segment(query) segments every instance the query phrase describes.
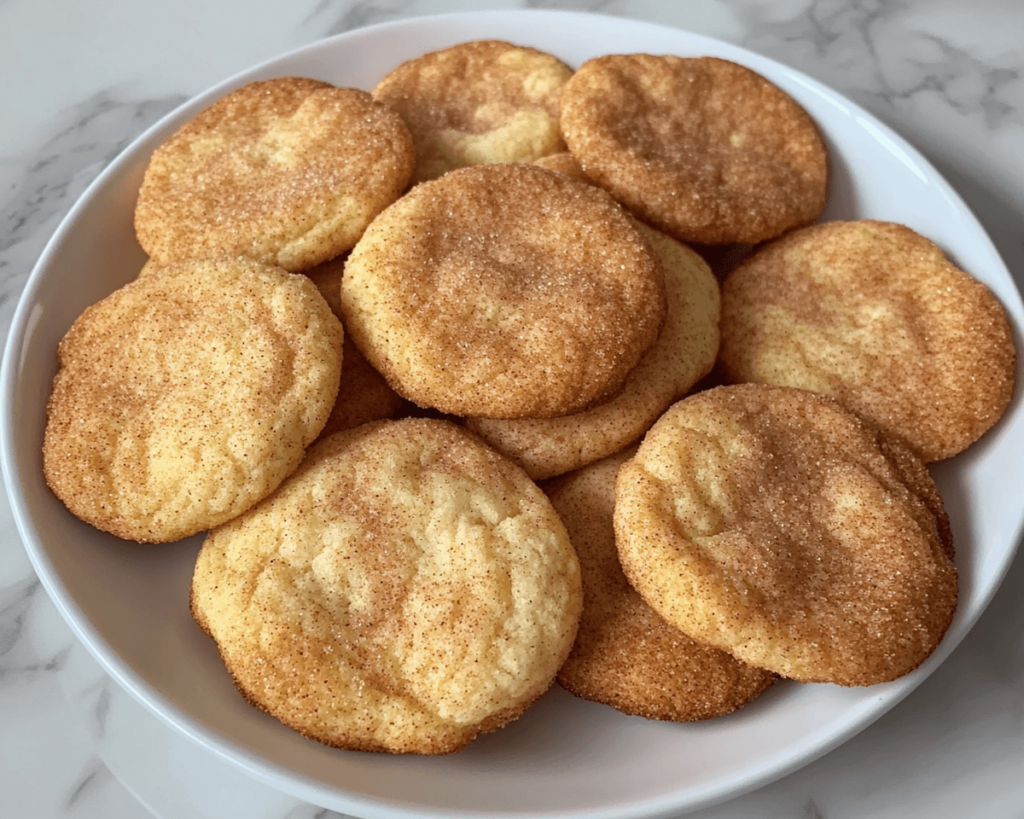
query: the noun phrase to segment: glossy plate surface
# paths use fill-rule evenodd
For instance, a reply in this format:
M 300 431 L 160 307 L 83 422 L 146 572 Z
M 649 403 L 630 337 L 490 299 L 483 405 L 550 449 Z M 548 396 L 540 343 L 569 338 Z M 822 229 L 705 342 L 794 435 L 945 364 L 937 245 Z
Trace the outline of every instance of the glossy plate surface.
M 674 815 L 736 795 L 803 765 L 859 731 L 910 692 L 954 649 L 986 607 L 1014 555 L 1024 516 L 1024 495 L 985 489 L 1010 486 L 1024 460 L 1024 413 L 1018 393 L 1006 418 L 972 450 L 933 469 L 953 522 L 962 600 L 945 641 L 921 668 L 899 681 L 864 689 L 782 683 L 734 715 L 701 724 L 677 725 L 635 719 L 553 689 L 520 720 L 449 757 L 423 758 L 342 752 L 307 741 L 251 707 L 237 695 L 211 642 L 189 618 L 187 602 L 191 569 L 201 538 L 161 547 L 140 547 L 100 533 L 72 517 L 43 484 L 40 449 L 57 343 L 83 309 L 134 277 L 145 259 L 131 228 L 135 197 L 150 152 L 183 122 L 235 86 L 279 75 L 303 75 L 367 89 L 399 61 L 466 39 L 500 38 L 550 51 L 574 66 L 598 54 L 636 52 L 718 56 L 745 64 L 778 84 L 806 108 L 821 127 L 831 152 L 833 183 L 826 218 L 875 218 L 903 222 L 939 243 L 957 263 L 990 286 L 1008 309 L 1020 347 L 1024 314 L 1017 288 L 986 234 L 955 192 L 909 144 L 857 106 L 808 77 L 740 48 L 682 31 L 628 20 L 560 12 L 510 11 L 438 16 L 362 29 L 314 44 L 234 77 L 171 114 L 136 141 L 99 177 L 65 219 L 38 262 L 18 308 L 3 362 L 2 465 L 19 529 L 41 581 L 76 634 L 118 683 L 165 722 L 268 785 L 325 807 L 364 817 L 484 815 L 507 817 L 624 817 Z

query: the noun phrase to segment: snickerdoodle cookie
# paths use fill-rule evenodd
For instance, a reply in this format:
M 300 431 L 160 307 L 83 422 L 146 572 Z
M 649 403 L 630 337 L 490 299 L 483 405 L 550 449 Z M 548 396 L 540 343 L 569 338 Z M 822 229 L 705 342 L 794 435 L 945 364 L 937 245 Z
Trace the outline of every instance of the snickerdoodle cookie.
M 535 481 L 559 475 L 611 454 L 639 439 L 664 411 L 710 371 L 718 353 L 720 298 L 718 284 L 707 265 L 693 250 L 662 233 L 638 224 L 661 262 L 664 269 L 669 308 L 658 340 L 630 373 L 621 391 L 607 402 L 582 412 L 556 418 L 504 420 L 474 418 L 467 421 L 467 425 L 500 451 L 516 460 Z
M 453 423 L 423 419 L 373 423 L 333 435 L 314 445 L 297 473 L 255 510 L 210 533 L 198 557 L 191 592 L 191 609 L 197 621 L 215 640 L 239 690 L 248 700 L 306 736 L 336 747 L 399 753 L 441 754 L 457 750 L 482 732 L 493 730 L 518 716 L 550 686 L 575 637 L 582 598 L 578 562 L 562 523 L 544 495 L 519 468 Z
M 372 218 L 401 194 L 412 175 L 415 158 L 411 137 L 398 115 L 363 91 L 303 78 L 289 77 L 251 83 L 227 95 L 185 124 L 153 153 L 140 190 L 135 213 L 135 225 L 140 244 L 158 264 L 192 258 L 243 255 L 296 271 L 306 270 L 351 248 Z
M 135 280 L 84 311 L 58 346 L 59 368 L 49 402 L 43 450 L 46 482 L 75 515 L 99 528 L 127 539 L 157 543 L 179 539 L 232 519 L 274 490 L 297 466 L 326 421 L 338 389 L 342 351 L 342 326 L 309 279 L 248 259 L 176 263 Z
M 794 232 L 766 246 L 735 269 L 723 283 L 721 368 L 731 380 L 785 385 L 827 393 L 848 408 L 906 442 L 928 462 L 950 457 L 968 447 L 999 420 L 1011 400 L 1015 383 L 1016 349 L 1003 306 L 986 286 L 955 266 L 934 243 L 903 225 L 875 221 L 829 222 Z
M 694 639 L 729 652 L 746 662 L 801 681 L 864 685 L 892 680 L 915 669 L 937 646 L 953 617 L 958 584 L 938 495 L 926 471 L 907 450 L 900 458 L 888 458 L 881 434 L 826 396 L 797 389 L 748 384 L 700 392 L 674 405 L 648 433 L 636 456 L 618 471 L 614 527 L 622 565 L 632 584 L 660 615 Z
M 705 719 L 725 714 L 749 702 L 771 684 L 776 675 L 738 661 L 725 652 L 698 644 L 660 618 L 630 585 L 620 566 L 613 529 L 616 476 L 619 468 L 636 449 L 631 448 L 544 485 L 567 530 L 580 561 L 584 601 L 579 630 L 571 652 L 557 675 L 561 685 L 578 696 L 609 705 L 623 712 L 653 719 L 684 721 Z
M 585 62 L 565 85 L 561 99 L 561 130 L 566 143 L 586 174 L 644 220 L 683 241 L 706 244 L 755 243 L 777 236 L 786 230 L 813 222 L 824 211 L 829 177 L 826 148 L 816 126 L 804 109 L 783 91 L 747 67 L 714 57 L 684 58 L 668 55 L 627 54 L 602 56 Z
M 526 163 L 483 165 L 460 169 L 415 187 L 373 221 L 348 259 L 341 287 L 345 326 L 364 355 L 397 392 L 417 403 L 457 415 L 498 418 L 549 417 L 577 412 L 611 397 L 657 337 L 666 311 L 665 279 L 658 259 L 629 216 L 604 191 Z
M 450 170 L 463 166 L 497 162 L 530 161 L 565 148 L 559 133 L 559 94 L 573 70 L 552 55 L 534 49 L 496 40 L 483 40 L 462 43 L 413 58 L 390 71 L 373 90 L 373 97 L 399 112 L 412 134 L 417 154 L 415 181 L 431 180 Z

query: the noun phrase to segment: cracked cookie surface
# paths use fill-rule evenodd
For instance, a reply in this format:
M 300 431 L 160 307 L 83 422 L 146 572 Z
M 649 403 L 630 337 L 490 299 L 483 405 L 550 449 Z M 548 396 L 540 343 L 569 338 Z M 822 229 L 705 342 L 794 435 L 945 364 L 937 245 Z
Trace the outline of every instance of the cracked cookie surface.
M 892 680 L 916 668 L 939 643 L 952 618 L 957 598 L 957 579 L 951 556 L 948 523 L 937 491 L 922 463 L 906 447 L 886 438 L 824 395 L 783 387 L 740 385 L 701 392 L 675 404 L 648 433 L 636 456 L 618 471 L 614 527 L 620 558 L 631 583 L 660 615 L 700 642 L 725 650 L 746 662 L 801 681 L 863 685 Z
M 338 390 L 342 352 L 342 327 L 310 280 L 275 267 L 242 259 L 176 263 L 143 276 L 87 309 L 64 337 L 58 349 L 59 368 L 49 402 L 43 453 L 46 482 L 79 518 L 123 538 L 149 542 L 173 541 L 219 524 L 244 511 L 273 490 L 300 463 L 304 451 L 324 426 Z
M 427 754 L 448 753 L 513 719 L 549 687 L 575 636 L 581 602 L 579 566 L 565 530 L 546 497 L 519 468 L 456 425 L 433 419 L 372 423 L 328 437 L 315 445 L 295 476 L 252 512 L 210 533 L 197 560 L 191 595 L 194 618 L 216 641 L 239 690 L 249 700 L 304 735 L 330 745 L 352 749 Z

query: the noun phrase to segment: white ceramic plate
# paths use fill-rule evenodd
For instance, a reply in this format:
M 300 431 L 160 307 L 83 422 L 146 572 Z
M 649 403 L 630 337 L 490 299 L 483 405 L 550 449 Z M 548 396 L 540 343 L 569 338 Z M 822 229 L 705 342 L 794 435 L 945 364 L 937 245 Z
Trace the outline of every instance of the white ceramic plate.
M 892 683 L 863 689 L 782 683 L 734 715 L 701 724 L 681 725 L 644 721 L 570 696 L 556 687 L 514 724 L 474 742 L 464 752 L 436 759 L 341 752 L 305 740 L 239 698 L 211 642 L 188 617 L 188 585 L 200 538 L 162 547 L 140 547 L 100 533 L 72 517 L 42 482 L 40 447 L 57 343 L 82 310 L 135 276 L 145 258 L 132 232 L 132 208 L 149 152 L 184 121 L 235 86 L 257 79 L 293 73 L 366 89 L 401 60 L 460 41 L 494 36 L 548 50 L 574 65 L 601 53 L 644 52 L 720 56 L 752 67 L 794 96 L 817 120 L 831 149 L 833 184 L 826 218 L 869 217 L 903 222 L 939 242 L 956 261 L 991 287 L 1012 315 L 1019 346 L 1024 313 L 1016 286 L 983 230 L 955 192 L 913 148 L 866 112 L 804 75 L 737 47 L 678 30 L 620 19 L 560 12 L 511 11 L 438 16 L 359 30 L 314 44 L 234 77 L 169 115 L 127 149 L 94 183 L 62 223 L 34 270 L 16 314 L 3 364 L 2 463 L 18 526 L 38 575 L 71 627 L 110 674 L 131 694 L 169 724 L 265 783 L 322 806 L 365 817 L 483 815 L 507 817 L 625 817 L 674 815 L 747 791 L 810 761 L 862 729 L 916 687 L 957 645 L 989 602 L 1012 558 L 1024 517 L 1024 498 L 985 488 L 1006 486 L 1024 460 L 1024 416 L 1019 395 L 998 427 L 967 453 L 934 469 L 953 523 L 962 598 L 955 620 L 938 650 L 916 672 Z

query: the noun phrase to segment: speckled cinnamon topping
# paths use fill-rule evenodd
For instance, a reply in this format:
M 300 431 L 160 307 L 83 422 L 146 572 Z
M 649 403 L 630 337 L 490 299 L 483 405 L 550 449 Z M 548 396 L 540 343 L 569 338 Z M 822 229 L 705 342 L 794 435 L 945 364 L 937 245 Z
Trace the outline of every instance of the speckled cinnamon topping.
M 258 508 L 209 534 L 198 557 L 191 592 L 192 613 L 215 640 L 240 691 L 252 702 L 310 738 L 338 747 L 398 753 L 446 754 L 515 718 L 550 686 L 574 639 L 582 601 L 578 562 L 564 528 L 546 497 L 519 468 L 453 423 L 418 419 L 370 424 L 326 438 L 313 447 L 297 473 Z
M 336 87 L 311 79 L 290 77 L 252 83 L 234 91 L 192 119 L 154 152 L 144 178 L 134 216 L 139 242 L 158 264 L 192 258 L 243 255 L 296 271 L 306 270 L 351 248 L 372 218 L 401 194 L 412 175 L 415 157 L 410 135 L 398 115 L 360 90 Z
M 362 352 L 398 392 L 418 404 L 458 415 L 502 418 L 558 416 L 578 411 L 612 396 L 658 335 L 666 310 L 664 274 L 654 252 L 630 219 L 603 191 L 527 164 L 494 164 L 461 169 L 416 187 L 374 221 L 349 257 L 341 288 L 345 325 Z
M 718 352 L 720 300 L 719 287 L 709 268 L 694 251 L 664 234 L 637 223 L 663 265 L 668 296 L 668 313 L 657 341 L 631 371 L 622 390 L 609 401 L 580 413 L 555 418 L 505 420 L 470 418 L 466 425 L 503 453 L 519 463 L 533 479 L 540 480 L 562 474 L 609 455 L 639 439 L 668 407 L 711 370 Z
M 602 56 L 583 63 L 563 89 L 561 127 L 567 145 L 587 176 L 607 189 L 642 219 L 683 241 L 706 244 L 755 243 L 777 236 L 787 229 L 812 223 L 823 211 L 827 198 L 828 168 L 826 149 L 815 124 L 804 110 L 782 90 L 748 68 L 720 59 L 631 54 Z
M 86 310 L 64 337 L 58 350 L 59 366 L 50 400 L 42 454 L 47 483 L 76 516 L 122 538 L 148 542 L 172 541 L 215 526 L 245 511 L 276 488 L 296 467 L 324 425 L 338 389 L 342 350 L 342 327 L 310 280 L 281 269 L 244 259 L 176 263 L 142 276 Z
M 965 449 L 996 423 L 1008 406 L 1015 388 L 1016 348 L 1004 308 L 986 286 L 955 266 L 933 242 L 902 225 L 868 220 L 826 223 L 791 233 L 760 250 L 729 275 L 723 285 L 721 369 L 732 380 L 793 386 L 830 394 L 848 408 L 906 442 L 927 461 L 943 460 Z
M 462 43 L 406 61 L 388 73 L 373 90 L 373 97 L 398 111 L 412 133 L 417 153 L 416 182 L 435 178 L 454 168 L 483 163 L 529 161 L 565 148 L 559 133 L 559 97 L 561 89 L 573 72 L 565 63 L 542 51 L 497 40 L 482 40 Z
M 636 451 L 633 447 L 543 485 L 565 525 L 580 560 L 584 600 L 579 630 L 571 652 L 557 675 L 559 683 L 577 696 L 609 705 L 621 711 L 653 719 L 688 721 L 706 719 L 728 713 L 750 701 L 770 685 L 776 675 L 740 662 L 727 653 L 698 644 L 659 617 L 631 587 L 620 566 L 612 525 L 617 469 Z
M 913 455 L 904 448 L 896 459 L 886 456 L 895 446 L 828 397 L 796 389 L 749 384 L 715 389 L 691 396 L 673 406 L 648 433 L 636 456 L 618 471 L 614 530 L 623 567 L 632 584 L 660 615 L 698 641 L 725 650 L 744 661 L 794 679 L 863 686 L 894 679 L 916 668 L 936 648 L 951 620 L 957 601 L 957 583 L 942 504 L 924 466 L 909 467 Z

